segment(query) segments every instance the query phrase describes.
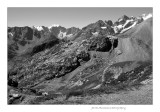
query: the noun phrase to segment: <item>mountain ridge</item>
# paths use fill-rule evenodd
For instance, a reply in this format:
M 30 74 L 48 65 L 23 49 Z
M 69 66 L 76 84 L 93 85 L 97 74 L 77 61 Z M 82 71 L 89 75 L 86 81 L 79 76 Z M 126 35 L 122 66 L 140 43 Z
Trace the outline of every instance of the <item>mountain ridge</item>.
M 135 18 L 137 17 L 128 17 L 125 15 L 120 18 L 113 24 L 111 20 L 107 21 L 99 20 L 97 22 L 89 24 L 81 29 L 75 27 L 67 28 L 63 27 L 59 25 L 53 25 L 49 27 L 42 26 L 34 27 L 35 26 L 31 27 L 26 26 L 24 27 L 8 27 L 8 40 L 9 48 L 13 50 L 9 50 L 10 54 L 9 57 L 15 57 L 13 56 L 20 53 L 24 54 L 24 52 L 28 49 L 35 46 L 37 42 L 37 44 L 41 43 L 41 41 L 43 41 L 47 38 L 51 36 L 60 39 L 74 40 L 74 38 L 78 37 L 83 33 L 85 33 L 87 37 L 93 35 L 91 34 L 97 32 L 103 35 L 104 34 L 108 33 L 110 35 L 114 35 L 120 33 L 122 33 L 128 30 L 138 24 L 144 20 L 149 18 L 152 17 L 152 14 L 148 14 L 148 15 L 143 14 L 142 16 Z M 10 47 L 13 46 L 12 48 Z M 122 25 L 123 23 L 123 27 Z

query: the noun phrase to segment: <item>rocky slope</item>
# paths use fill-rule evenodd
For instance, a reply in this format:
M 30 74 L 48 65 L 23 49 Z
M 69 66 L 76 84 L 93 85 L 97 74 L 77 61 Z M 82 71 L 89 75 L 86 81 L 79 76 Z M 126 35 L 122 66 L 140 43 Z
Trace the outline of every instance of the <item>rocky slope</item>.
M 58 25 L 54 25 L 48 28 L 43 26 L 41 27 L 16 27 L 8 28 L 8 56 L 9 60 L 8 65 L 8 104 L 44 104 L 48 103 L 53 104 L 72 104 L 74 103 L 89 104 L 82 99 L 87 97 L 102 94 L 110 94 L 133 88 L 139 88 L 147 83 L 147 81 L 152 82 L 152 17 L 150 13 L 149 15 L 143 15 L 139 17 L 128 17 L 125 15 L 120 18 L 113 24 L 111 20 L 105 21 L 100 20 L 94 23 L 92 23 L 81 29 L 73 27 L 67 29 Z M 77 100 L 77 97 L 81 97 L 81 100 Z M 71 96 L 73 99 L 72 103 L 70 100 Z M 106 101 L 102 104 L 108 104 Z M 88 102 L 93 99 L 91 97 Z

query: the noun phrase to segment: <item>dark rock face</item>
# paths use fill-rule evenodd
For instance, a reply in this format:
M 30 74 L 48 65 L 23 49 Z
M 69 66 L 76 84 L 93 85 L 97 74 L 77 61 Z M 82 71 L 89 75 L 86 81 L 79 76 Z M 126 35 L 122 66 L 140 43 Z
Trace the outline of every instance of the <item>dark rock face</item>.
M 14 87 L 18 87 L 18 82 L 10 78 L 8 80 L 8 85 Z
M 91 51 L 95 51 L 108 52 L 112 49 L 112 45 L 114 48 L 117 47 L 118 43 L 118 39 L 117 41 L 116 38 L 113 44 L 112 41 L 107 37 L 102 36 L 98 36 L 98 37 L 92 39 L 90 43 L 89 49 L 87 50 Z
M 85 30 L 86 31 L 90 29 L 91 29 L 96 31 L 102 27 L 106 26 L 104 22 L 101 20 L 97 21 L 96 23 L 92 23 L 88 25 L 87 26 L 82 28 L 83 32 Z
M 122 19 L 121 20 L 120 22 L 119 20 L 119 24 L 124 24 L 126 21 L 127 20 L 130 18 L 125 15 L 123 16 L 118 20 Z
M 77 54 L 77 59 L 79 62 L 82 61 L 89 61 L 90 60 L 90 56 L 89 53 L 88 53 L 85 51 L 81 51 L 81 52 Z
M 106 25 L 112 26 L 113 24 L 114 23 L 110 20 L 106 21 L 104 21 L 108 24 Z
M 116 48 L 118 45 L 118 39 L 114 39 L 113 46 L 113 48 Z
M 118 19 L 119 20 L 115 22 L 114 25 L 115 26 L 121 25 L 125 23 L 129 18 L 129 17 L 125 15 L 123 16 L 122 17 Z
M 41 33 L 37 30 L 34 31 L 34 36 L 40 39 L 41 37 Z
M 98 21 L 94 24 L 98 27 L 101 27 L 105 26 L 105 23 L 101 20 Z

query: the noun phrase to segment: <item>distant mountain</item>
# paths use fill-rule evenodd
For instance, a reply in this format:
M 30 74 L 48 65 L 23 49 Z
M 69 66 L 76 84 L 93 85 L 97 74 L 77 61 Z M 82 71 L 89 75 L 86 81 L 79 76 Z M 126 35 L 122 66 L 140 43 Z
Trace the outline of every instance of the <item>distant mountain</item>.
M 81 29 L 75 27 L 67 28 L 63 27 L 59 25 L 51 25 L 50 27 L 40 26 L 33 26 L 32 28 L 27 26 L 23 27 L 8 27 L 8 49 L 9 59 L 12 58 L 17 55 L 23 53 L 28 52 L 27 49 L 30 49 L 38 45 L 44 43 L 42 42 L 49 38 L 53 38 L 61 40 L 62 39 L 73 40 L 78 37 L 89 37 L 93 35 L 99 34 L 104 35 L 113 35 L 117 34 L 122 33 L 128 30 L 145 20 L 153 16 L 150 14 L 147 15 L 143 14 L 142 16 L 135 18 L 137 17 L 128 17 L 125 15 L 120 18 L 114 23 L 113 24 L 111 20 L 107 21 L 104 21 L 100 20 L 94 23 L 92 23 L 86 26 Z
M 66 29 L 66 28 L 59 25 L 51 25 L 50 27 L 40 26 L 33 26 L 32 28 L 27 26 L 23 27 L 8 27 L 8 55 L 9 59 L 10 59 L 17 55 L 23 54 L 29 51 L 34 47 L 43 43 L 43 41 L 44 41 L 49 38 L 54 38 L 57 40 L 65 39 L 69 40 L 73 40 L 80 37 L 82 38 L 85 37 L 89 37 L 93 35 L 99 35 L 97 34 L 106 35 L 115 35 L 121 33 L 123 33 L 128 30 L 137 25 L 143 21 L 147 19 L 152 17 L 152 14 L 148 14 L 148 15 L 143 14 L 142 16 L 136 17 L 128 17 L 125 15 L 121 17 L 114 23 L 113 24 L 111 20 L 105 21 L 100 20 L 94 23 L 92 23 L 81 29 L 73 27 Z
M 66 29 L 66 28 L 59 26 L 53 26 L 49 28 L 44 26 L 39 26 L 37 27 L 33 26 L 32 28 L 27 26 L 23 27 L 8 27 L 8 54 L 9 60 L 18 54 L 25 53 L 27 49 L 30 49 L 34 47 L 43 43 L 48 39 L 51 38 L 55 40 L 60 40 L 64 38 L 70 38 L 80 31 L 80 29 L 74 27 Z

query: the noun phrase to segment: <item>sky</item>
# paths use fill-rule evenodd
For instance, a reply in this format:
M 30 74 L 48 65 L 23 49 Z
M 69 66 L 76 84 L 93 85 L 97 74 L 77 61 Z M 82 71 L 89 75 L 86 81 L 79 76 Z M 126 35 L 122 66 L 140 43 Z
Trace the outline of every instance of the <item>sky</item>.
M 39 7 L 33 8 L 35 7 L 30 8 L 32 7 L 8 7 L 7 12 L 7 25 L 11 27 L 16 26 L 31 26 L 29 27 L 36 26 L 50 26 L 54 24 L 58 24 L 62 26 L 67 28 L 75 26 L 73 27 L 76 27 L 81 28 L 91 23 L 93 23 L 99 20 L 112 20 L 114 23 L 119 18 L 124 15 L 130 16 L 134 16 L 136 17 L 141 15 L 144 14 L 152 13 L 153 9 L 151 7 L 133 8 L 119 8 L 95 7 L 86 8 L 82 7 L 76 8 L 58 7 L 58 8 L 53 7 L 49 7 L 45 8 Z

